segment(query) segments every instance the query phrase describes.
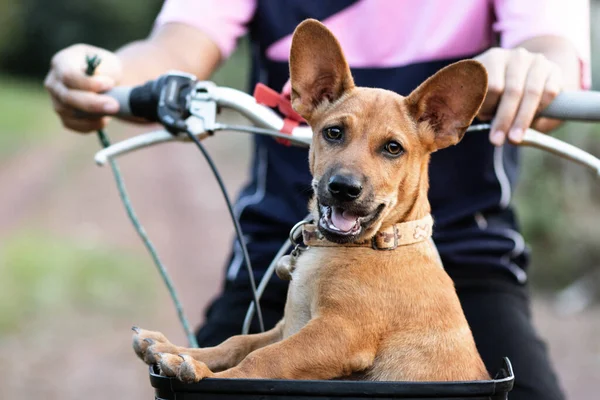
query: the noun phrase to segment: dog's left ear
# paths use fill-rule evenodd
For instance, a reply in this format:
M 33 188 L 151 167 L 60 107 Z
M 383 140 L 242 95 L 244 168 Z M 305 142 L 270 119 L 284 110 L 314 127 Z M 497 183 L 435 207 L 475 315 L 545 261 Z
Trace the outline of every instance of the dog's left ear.
M 450 65 L 442 69 L 423 83 L 406 98 L 406 104 L 413 117 L 418 123 L 427 122 L 433 131 L 434 135 L 432 146 L 433 151 L 457 144 L 462 138 L 466 130 L 477 114 L 487 93 L 487 71 L 482 64 L 474 60 L 464 60 Z
M 333 102 L 341 97 L 345 91 L 352 89 L 354 85 L 350 70 L 339 43 L 333 34 L 320 21 L 309 19 L 302 22 L 296 29 L 293 36 L 290 55 L 290 75 L 292 90 L 291 94 L 292 106 L 304 119 L 309 120 L 315 108 L 325 101 Z

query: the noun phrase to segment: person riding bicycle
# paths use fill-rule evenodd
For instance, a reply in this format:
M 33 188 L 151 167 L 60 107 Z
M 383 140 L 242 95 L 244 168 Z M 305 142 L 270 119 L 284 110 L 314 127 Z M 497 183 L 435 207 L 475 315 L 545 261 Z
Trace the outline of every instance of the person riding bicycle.
M 115 100 L 99 93 L 118 85 L 138 85 L 172 69 L 186 71 L 206 80 L 233 51 L 238 38 L 249 33 L 252 45 L 251 88 L 259 81 L 279 91 L 289 78 L 288 60 L 292 31 L 303 19 L 319 18 L 341 41 L 357 85 L 384 88 L 405 95 L 438 70 L 458 59 L 475 58 L 485 65 L 489 74 L 489 90 L 478 119 L 493 120 L 490 134 L 468 134 L 459 145 L 434 154 L 430 163 L 431 186 L 429 195 L 436 224 L 434 238 L 447 271 L 453 279 L 481 355 L 492 374 L 505 355 L 511 359 L 517 377 L 511 399 L 563 399 L 563 395 L 544 346 L 531 323 L 527 277 L 528 254 L 510 201 L 518 176 L 518 148 L 505 142 L 519 142 L 528 126 L 547 132 L 559 125 L 557 121 L 533 117 L 561 91 L 590 87 L 588 1 L 536 0 L 458 0 L 454 1 L 364 0 L 321 1 L 317 0 L 167 0 L 158 16 L 153 31 L 147 39 L 128 44 L 115 53 L 89 45 L 77 44 L 55 54 L 46 81 L 55 109 L 66 128 L 85 133 L 104 127 L 119 106 Z M 251 182 L 243 189 L 236 206 L 258 280 L 293 226 L 305 216 L 310 184 L 306 149 L 282 146 L 269 138 L 255 136 Z M 201 346 L 211 346 L 239 332 L 252 296 L 239 245 L 234 245 L 222 293 L 214 300 L 197 335 Z M 261 303 L 267 329 L 282 317 L 288 283 L 274 278 L 267 288 Z M 103 58 L 95 77 L 85 77 L 83 63 L 86 55 L 93 53 Z M 78 110 L 107 115 L 95 118 L 82 118 Z

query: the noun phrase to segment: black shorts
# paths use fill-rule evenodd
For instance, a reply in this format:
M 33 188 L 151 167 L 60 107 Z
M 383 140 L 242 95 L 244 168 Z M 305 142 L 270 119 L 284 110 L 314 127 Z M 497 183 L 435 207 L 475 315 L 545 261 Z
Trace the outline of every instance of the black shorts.
M 558 381 L 549 361 L 546 346 L 538 336 L 533 326 L 530 313 L 529 294 L 526 286 L 518 284 L 512 275 L 503 270 L 483 269 L 475 269 L 466 274 L 462 268 L 459 273 L 453 273 L 455 268 L 448 268 L 449 273 L 455 281 L 457 292 L 474 335 L 477 346 L 491 375 L 495 374 L 500 367 L 503 357 L 509 357 L 514 368 L 515 376 L 515 386 L 510 396 L 512 400 L 551 400 L 564 398 Z M 225 285 L 223 292 L 213 303 L 208 310 L 206 323 L 200 328 L 197 335 L 200 346 L 214 346 L 231 336 L 239 334 L 251 297 L 251 293 L 246 283 L 228 281 Z M 266 290 L 261 301 L 262 312 L 267 329 L 273 327 L 282 317 L 286 297 L 287 283 L 275 277 Z M 256 332 L 258 328 L 256 318 L 251 329 Z

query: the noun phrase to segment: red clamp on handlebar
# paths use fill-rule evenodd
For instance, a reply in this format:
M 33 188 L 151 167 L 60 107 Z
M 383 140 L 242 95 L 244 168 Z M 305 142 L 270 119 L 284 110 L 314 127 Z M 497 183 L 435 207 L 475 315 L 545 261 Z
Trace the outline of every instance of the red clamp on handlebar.
M 283 133 L 290 135 L 292 134 L 293 129 L 299 126 L 299 122 L 288 118 L 284 118 L 284 124 L 280 132 Z M 278 138 L 276 138 L 276 141 L 281 144 L 288 146 L 291 146 L 291 142 L 289 140 Z
M 257 102 L 257 103 L 265 105 L 269 107 L 276 108 L 285 116 L 284 120 L 284 124 L 280 132 L 290 135 L 295 127 L 296 128 L 304 120 L 298 113 L 293 110 L 289 96 L 281 94 L 261 83 L 258 83 L 255 88 L 253 95 Z M 290 146 L 291 144 L 289 140 L 281 139 L 276 139 L 278 143 Z

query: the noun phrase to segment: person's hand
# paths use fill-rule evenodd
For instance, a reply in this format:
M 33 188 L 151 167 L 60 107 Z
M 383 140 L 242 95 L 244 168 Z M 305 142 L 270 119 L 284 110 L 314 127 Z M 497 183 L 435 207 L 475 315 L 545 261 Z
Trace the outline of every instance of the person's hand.
M 474 58 L 485 66 L 488 72 L 488 92 L 478 116 L 482 120 L 493 120 L 490 132 L 490 141 L 497 146 L 502 145 L 507 139 L 514 143 L 518 143 L 522 140 L 525 130 L 530 127 L 545 132 L 549 131 L 559 125 L 560 121 L 543 118 L 534 119 L 535 115 L 549 105 L 563 87 L 561 71 L 559 67 L 541 54 L 532 53 L 522 48 L 510 49 L 493 48 Z
M 98 93 L 105 92 L 117 84 L 121 76 L 121 62 L 115 54 L 103 49 L 83 44 L 79 44 L 68 47 L 59 52 L 52 58 L 50 70 L 45 80 L 44 84 L 50 94 L 55 112 L 59 115 L 64 127 L 80 132 L 88 132 L 103 128 L 110 118 L 105 116 L 114 114 L 118 111 L 119 105 L 115 99 Z M 85 74 L 86 66 L 86 56 L 92 56 L 96 55 L 101 58 L 101 62 L 96 71 L 95 75 L 90 77 Z M 84 113 L 96 115 L 84 117 Z

